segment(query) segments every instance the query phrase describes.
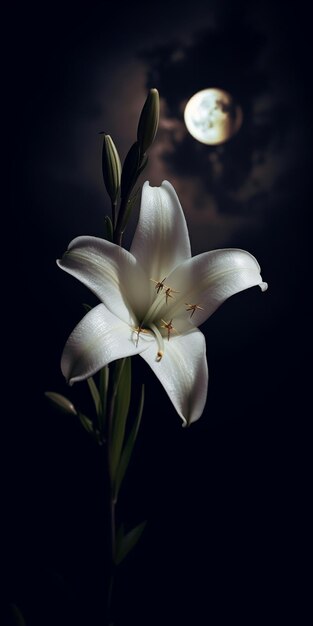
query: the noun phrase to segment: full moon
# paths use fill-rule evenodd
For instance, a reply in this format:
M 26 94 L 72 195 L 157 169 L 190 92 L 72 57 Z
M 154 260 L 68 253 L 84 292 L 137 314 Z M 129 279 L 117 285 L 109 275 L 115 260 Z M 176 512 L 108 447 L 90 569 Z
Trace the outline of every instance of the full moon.
M 191 97 L 186 106 L 184 113 L 184 118 L 186 126 L 190 134 L 200 142 L 209 145 L 214 145 L 224 143 L 237 133 L 242 124 L 243 116 L 241 107 L 237 104 L 231 94 L 223 90 L 216 88 L 208 88 L 198 92 Z

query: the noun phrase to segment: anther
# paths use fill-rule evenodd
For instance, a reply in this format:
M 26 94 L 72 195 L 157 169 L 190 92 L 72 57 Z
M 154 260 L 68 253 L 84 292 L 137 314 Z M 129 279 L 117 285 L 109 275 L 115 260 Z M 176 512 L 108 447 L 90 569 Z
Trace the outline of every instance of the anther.
M 173 298 L 172 293 L 179 293 L 179 292 L 169 287 L 168 287 L 165 292 L 166 301 L 166 305 L 168 302 L 168 298 Z
M 164 282 L 165 284 L 166 277 L 161 281 L 157 281 L 153 279 L 150 279 L 151 281 L 155 283 L 155 288 L 157 292 L 157 294 L 164 289 L 165 285 Z
M 138 347 L 139 337 L 140 333 L 148 334 L 148 331 L 140 326 L 139 326 L 135 328 L 134 327 L 134 332 L 136 332 L 137 336 L 136 343 L 136 347 Z
M 185 303 L 186 307 L 186 311 L 191 311 L 190 318 L 194 315 L 195 311 L 199 309 L 199 310 L 203 310 L 205 309 L 197 304 L 193 304 Z
M 169 342 L 171 330 L 172 332 L 173 330 L 176 332 L 177 332 L 175 328 L 173 327 L 172 322 L 173 321 L 172 319 L 168 322 L 167 322 L 162 319 L 163 325 L 162 323 L 161 328 L 163 328 L 167 329 L 168 340 Z

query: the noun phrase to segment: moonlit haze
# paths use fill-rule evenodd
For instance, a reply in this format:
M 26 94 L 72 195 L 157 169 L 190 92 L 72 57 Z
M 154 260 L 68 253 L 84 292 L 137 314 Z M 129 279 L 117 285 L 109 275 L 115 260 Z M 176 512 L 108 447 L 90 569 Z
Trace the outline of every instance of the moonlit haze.
M 127 510 L 129 529 L 145 518 L 149 521 L 136 556 L 120 569 L 121 603 L 116 626 L 171 624 L 233 624 L 280 623 L 305 624 L 303 596 L 306 584 L 302 559 L 307 553 L 304 527 L 309 455 L 305 451 L 310 382 L 311 286 L 311 84 L 311 21 L 303 5 L 265 0 L 199 0 L 189 3 L 159 1 L 155 4 L 90 2 L 7 5 L 11 14 L 5 60 L 10 80 L 3 99 L 10 98 L 10 149 L 11 176 L 9 201 L 2 211 L 13 223 L 3 229 L 7 251 L 2 255 L 4 279 L 8 275 L 15 302 L 6 294 L 2 303 L 12 328 L 3 330 L 4 339 L 8 338 L 8 383 L 2 385 L 10 410 L 4 412 L 2 423 L 6 452 L 4 482 L 3 577 L 7 602 L 21 608 L 27 626 L 101 626 L 103 556 L 101 552 L 103 533 L 102 468 L 75 415 L 57 415 L 44 398 L 45 390 L 57 391 L 90 410 L 87 385 L 82 382 L 68 388 L 60 368 L 61 351 L 70 333 L 84 314 L 83 304 L 94 306 L 99 301 L 81 284 L 56 266 L 71 240 L 80 235 L 104 237 L 104 219 L 112 207 L 103 183 L 101 160 L 104 133 L 111 136 L 123 161 L 136 136 L 138 117 L 149 89 L 156 88 L 160 95 L 160 124 L 139 189 L 146 179 L 155 187 L 167 179 L 174 186 L 186 217 L 193 256 L 214 248 L 242 248 L 256 257 L 269 288 L 263 295 L 256 287 L 229 298 L 201 327 L 206 339 L 209 379 L 207 403 L 201 419 L 184 430 L 161 385 L 140 357 L 133 357 L 134 390 L 144 382 L 146 390 L 144 417 L 118 516 Z M 139 199 L 123 240 L 129 249 L 138 217 Z M 193 99 L 204 90 L 210 90 L 209 114 Z

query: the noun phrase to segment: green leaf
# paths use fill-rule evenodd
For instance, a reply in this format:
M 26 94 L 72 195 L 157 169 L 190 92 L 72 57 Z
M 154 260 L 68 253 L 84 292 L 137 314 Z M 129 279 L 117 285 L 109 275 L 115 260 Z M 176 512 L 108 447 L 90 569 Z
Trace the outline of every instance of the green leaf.
M 147 165 L 149 158 L 146 154 L 144 154 L 138 170 L 138 176 L 140 175 Z
M 112 480 L 114 481 L 121 454 L 124 441 L 126 423 L 129 409 L 131 394 L 131 358 L 125 358 L 119 377 L 115 401 L 112 425 L 111 446 L 111 452 L 110 463 Z M 116 376 L 118 376 L 118 372 L 116 372 Z
M 126 155 L 122 171 L 121 188 L 121 197 L 125 199 L 128 197 L 132 189 L 136 183 L 138 177 L 143 168 L 143 163 L 146 163 L 146 157 L 142 156 L 140 146 L 137 140 L 131 147 Z M 122 217 L 124 218 L 124 214 Z
M 45 392 L 45 396 L 51 401 L 56 408 L 64 413 L 70 414 L 77 415 L 77 413 L 76 409 L 70 400 L 64 396 L 58 393 L 54 392 Z
M 99 390 L 102 403 L 102 405 L 106 403 L 102 400 L 106 398 L 107 390 L 108 392 L 109 372 L 109 368 L 110 367 L 106 366 L 100 370 L 100 379 Z
M 132 455 L 138 432 L 141 420 L 143 410 L 144 402 L 144 385 L 142 385 L 141 395 L 137 414 L 131 430 L 121 456 L 118 466 L 114 483 L 114 496 L 116 500 L 123 480 Z
M 106 416 L 107 402 L 107 397 L 109 378 L 109 367 L 105 365 L 100 371 L 100 379 L 99 388 L 100 398 L 102 406 L 102 411 L 99 417 L 99 424 L 101 432 L 103 432 L 105 423 Z
M 113 241 L 113 226 L 111 218 L 109 216 L 105 216 L 105 239 L 111 242 Z
M 122 225 L 122 230 L 124 230 L 126 226 L 134 206 L 137 200 L 139 194 L 140 188 L 138 187 L 137 189 L 127 202 L 126 208 L 124 214 Z
M 116 551 L 115 562 L 118 566 L 125 558 L 128 554 L 135 546 L 138 542 L 146 526 L 146 521 L 141 523 L 130 531 L 123 537 L 120 536 L 116 546 Z
M 89 388 L 95 407 L 97 415 L 97 416 L 101 415 L 102 409 L 102 404 L 100 395 L 97 387 L 92 377 L 91 377 L 87 379 L 87 381 Z
M 26 624 L 22 614 L 18 607 L 14 604 L 10 604 L 10 612 L 12 619 L 13 617 L 12 626 L 18 626 L 26 626 Z
M 86 313 L 88 313 L 93 307 L 90 305 L 86 303 L 82 303 L 83 308 L 84 308 Z
M 79 411 L 78 416 L 80 421 L 85 430 L 90 434 L 94 435 L 94 429 L 92 420 L 80 412 Z

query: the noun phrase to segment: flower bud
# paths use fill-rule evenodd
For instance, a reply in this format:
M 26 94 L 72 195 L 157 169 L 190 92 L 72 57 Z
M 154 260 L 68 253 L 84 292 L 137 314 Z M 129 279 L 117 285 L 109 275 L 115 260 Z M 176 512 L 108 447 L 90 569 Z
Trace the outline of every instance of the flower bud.
M 144 154 L 154 141 L 159 123 L 159 111 L 160 107 L 159 102 L 159 94 L 157 89 L 151 89 L 148 95 L 140 116 L 137 133 L 137 139 L 142 153 Z
M 74 406 L 71 401 L 64 396 L 55 392 L 45 392 L 45 396 L 60 410 L 63 412 L 70 414 L 77 415 L 77 412 Z
M 120 188 L 121 174 L 121 164 L 119 156 L 113 140 L 109 135 L 104 135 L 104 139 L 102 157 L 102 168 L 104 181 L 106 189 L 111 199 L 112 203 L 116 203 L 118 193 Z

